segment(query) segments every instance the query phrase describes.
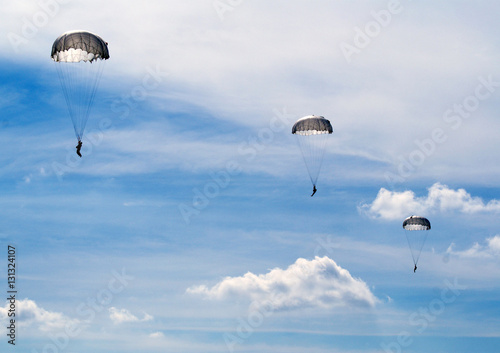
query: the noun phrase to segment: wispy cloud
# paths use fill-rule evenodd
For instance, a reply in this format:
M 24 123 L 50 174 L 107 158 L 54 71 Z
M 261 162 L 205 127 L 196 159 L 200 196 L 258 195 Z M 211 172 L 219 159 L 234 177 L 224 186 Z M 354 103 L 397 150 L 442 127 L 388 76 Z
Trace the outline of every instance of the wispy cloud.
M 390 220 L 400 219 L 412 214 L 419 214 L 424 215 L 431 212 L 442 211 L 440 212 L 455 211 L 468 214 L 482 212 L 500 212 L 500 200 L 493 199 L 485 203 L 480 197 L 472 197 L 466 190 L 461 188 L 456 190 L 451 189 L 447 186 L 440 183 L 434 183 L 428 190 L 427 196 L 417 197 L 413 191 L 409 190 L 401 192 L 390 191 L 382 187 L 373 202 L 368 204 L 362 204 L 359 209 L 371 218 Z
M 496 235 L 493 237 L 486 239 L 485 244 L 482 245 L 477 242 L 470 248 L 465 250 L 459 251 L 454 251 L 455 244 L 451 243 L 446 252 L 448 254 L 460 257 L 471 258 L 485 258 L 500 257 L 500 235 Z
M 169 4 L 153 3 L 146 7 L 134 4 L 121 9 L 124 17 L 142 18 L 143 26 L 132 31 L 126 22 L 106 16 L 116 6 L 89 0 L 86 7 L 62 2 L 48 22 L 47 27 L 25 38 L 22 28 L 29 27 L 23 20 L 37 18 L 42 11 L 39 6 L 11 4 L 4 8 L 6 32 L 23 37 L 15 60 L 42 63 L 43 73 L 53 79 L 54 71 L 47 52 L 55 39 L 62 31 L 73 28 L 99 28 L 99 34 L 110 43 L 111 58 L 100 87 L 112 91 L 110 102 L 121 101 L 119 113 L 124 109 L 145 120 L 151 116 L 141 116 L 141 103 L 158 108 L 154 115 L 182 102 L 204 108 L 212 114 L 212 118 L 260 128 L 268 123 L 270 110 L 284 104 L 292 111 L 305 116 L 313 111 L 333 120 L 341 152 L 383 161 L 395 160 L 402 151 L 412 151 L 415 134 L 425 134 L 426 122 L 436 122 L 438 102 L 461 98 L 461 89 L 481 74 L 497 73 L 495 31 L 471 32 L 466 23 L 449 21 L 449 31 L 442 31 L 438 15 L 422 28 L 418 12 L 404 10 L 405 22 L 394 21 L 374 39 L 368 50 L 363 50 L 349 66 L 338 45 L 343 42 L 352 43 L 357 34 L 354 24 L 362 26 L 371 11 L 380 10 L 376 4 L 355 5 L 345 2 L 326 3 L 313 7 L 299 1 L 290 2 L 290 17 L 282 17 L 282 9 L 266 4 L 248 2 L 227 13 L 229 17 L 222 23 L 211 2 L 200 4 L 173 1 Z M 92 169 L 97 172 L 145 170 L 156 169 L 172 163 L 161 150 L 145 163 L 120 156 L 120 161 L 104 162 Z M 481 131 L 471 134 L 482 141 L 476 144 L 471 138 L 460 140 L 460 147 L 482 146 L 489 140 L 494 150 L 497 139 L 490 135 L 496 120 L 493 113 L 481 125 Z M 162 73 L 160 84 L 138 100 L 125 99 L 138 92 L 149 69 L 159 66 Z M 0 41 L 1 55 L 11 57 L 15 53 L 13 45 L 5 35 Z M 112 153 L 133 151 L 146 141 L 138 134 L 139 143 L 112 151 Z M 179 154 L 186 161 L 195 157 L 181 145 Z M 462 155 L 460 161 L 466 165 L 477 162 L 477 158 Z M 416 28 L 419 35 L 410 45 L 406 39 Z M 110 104 L 104 113 L 116 117 L 114 105 Z M 490 159 L 488 172 L 494 175 L 496 163 Z M 432 158 L 449 158 L 450 154 L 442 151 Z M 425 6 L 414 2 L 406 4 L 414 10 Z M 98 16 L 93 10 L 96 4 L 105 9 Z M 315 18 L 315 25 L 311 26 L 301 18 Z M 485 47 L 492 51 L 492 55 L 470 55 L 484 52 Z M 457 7 L 457 13 L 468 14 L 468 8 Z M 433 84 L 429 85 L 426 77 L 434 77 Z M 456 33 L 467 40 L 457 41 Z M 450 137 L 449 150 L 455 150 Z M 470 130 L 463 129 L 461 133 L 470 135 Z M 491 139 L 482 138 L 486 133 Z
M 118 324 L 130 322 L 141 322 L 153 320 L 153 316 L 149 315 L 150 314 L 144 313 L 143 319 L 140 319 L 136 316 L 132 314 L 129 310 L 125 309 L 120 309 L 113 307 L 108 308 L 110 320 L 111 319 L 112 320 L 114 324 Z
M 158 331 L 159 332 L 156 332 L 149 334 L 149 337 L 152 338 L 157 339 L 165 337 L 163 333 Z
M 311 260 L 300 258 L 286 269 L 276 268 L 265 274 L 254 274 L 249 272 L 239 277 L 227 277 L 209 289 L 206 285 L 194 286 L 187 289 L 188 293 L 201 295 L 209 299 L 216 300 L 243 298 L 258 302 L 271 302 L 276 310 L 285 310 L 309 307 L 331 308 L 336 307 L 374 307 L 378 301 L 364 281 L 352 277 L 350 273 L 336 264 L 334 260 L 327 257 L 317 257 Z

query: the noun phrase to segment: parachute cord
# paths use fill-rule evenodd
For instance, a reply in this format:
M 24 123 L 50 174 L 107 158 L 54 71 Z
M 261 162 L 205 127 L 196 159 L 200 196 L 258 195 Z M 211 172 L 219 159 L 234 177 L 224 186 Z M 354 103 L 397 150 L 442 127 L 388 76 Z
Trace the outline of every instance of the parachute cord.
M 67 71 L 65 66 L 63 65 L 68 65 L 67 63 L 61 62 L 53 62 L 56 66 L 56 70 L 58 74 L 60 83 L 62 88 L 66 103 L 69 114 L 74 126 L 75 134 L 79 139 L 78 134 L 76 127 L 74 123 L 74 116 L 72 104 L 70 97 L 70 93 L 68 88 L 64 81 L 64 76 L 69 76 L 69 73 L 64 74 L 64 71 Z M 68 77 L 69 80 L 72 77 Z
M 420 246 L 416 259 L 415 265 L 417 265 L 419 258 L 421 254 L 422 248 L 423 250 L 423 245 L 425 244 L 427 236 L 429 231 L 427 230 L 426 230 L 421 243 Z
M 422 250 L 429 232 L 428 230 L 422 231 L 415 231 L 405 230 L 405 233 L 410 251 L 412 256 L 413 261 L 415 266 L 419 263 L 418 262 Z M 417 232 L 419 233 L 424 232 L 424 234 L 421 234 L 420 237 L 419 241 L 418 241 L 413 244 L 410 240 L 410 234 L 412 234 L 412 232 Z M 413 246 L 416 249 L 412 249 Z M 414 252 L 415 250 L 415 254 L 414 256 Z
M 80 78 L 79 82 L 81 82 L 79 97 L 80 98 L 78 127 L 80 138 L 83 138 L 83 134 L 86 123 L 88 119 L 88 110 L 91 104 L 90 97 L 90 91 L 91 66 L 90 68 L 91 63 L 84 62 L 80 67 Z
M 320 137 L 321 141 L 318 141 L 318 144 L 317 149 L 315 153 L 316 153 L 318 157 L 317 164 L 318 165 L 315 183 L 316 184 L 318 178 L 321 171 L 322 166 L 325 152 L 327 143 L 330 139 L 329 134 L 322 134 L 318 137 Z
M 97 90 L 98 84 L 101 78 L 103 71 L 105 60 L 98 60 L 99 62 L 94 61 L 94 65 L 98 65 L 97 72 L 92 83 L 92 87 L 90 91 L 90 96 L 88 101 L 89 103 L 86 110 L 85 115 L 87 118 L 83 123 L 82 128 L 82 136 L 86 125 L 87 121 L 90 114 L 91 108 L 93 104 Z
M 82 140 L 84 131 L 97 90 L 98 85 L 102 75 L 104 60 L 97 60 L 92 63 L 88 62 L 69 63 L 63 62 L 55 62 L 58 74 L 75 132 L 78 141 Z
M 408 231 L 405 231 L 405 233 L 408 244 L 410 251 L 413 261 L 413 262 L 416 267 L 417 263 L 415 260 L 415 259 L 412 249 L 408 234 Z
M 316 134 L 312 135 L 296 135 L 304 162 L 306 166 L 312 185 L 316 185 L 319 175 L 324 157 L 326 145 L 329 139 L 329 134 Z
M 315 181 L 314 181 L 309 168 L 305 152 L 304 151 L 305 147 L 305 143 L 303 143 L 302 144 L 301 139 L 305 138 L 305 136 L 296 135 L 297 137 L 297 139 L 296 139 L 300 149 L 303 160 L 306 166 L 306 169 L 310 178 L 312 184 L 315 185 Z

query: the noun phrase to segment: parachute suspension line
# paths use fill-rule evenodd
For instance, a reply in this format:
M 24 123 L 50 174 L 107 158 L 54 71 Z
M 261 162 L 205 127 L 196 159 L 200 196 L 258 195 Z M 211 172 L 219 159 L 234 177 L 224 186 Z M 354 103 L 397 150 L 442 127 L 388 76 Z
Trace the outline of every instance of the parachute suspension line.
M 412 249 L 412 244 L 410 242 L 410 238 L 408 232 L 409 231 L 405 231 L 405 233 L 408 244 L 412 257 L 414 264 L 416 267 L 416 263 L 414 253 Z
M 74 126 L 75 134 L 79 141 L 83 138 L 83 134 L 92 106 L 100 79 L 102 75 L 104 64 L 104 60 L 95 60 L 92 62 L 73 62 L 69 63 L 65 62 L 56 62 L 58 74 L 60 79 L 65 98 L 72 121 Z
M 57 62 L 55 64 L 58 72 L 65 97 L 69 112 L 73 125 L 76 137 L 81 140 L 80 126 L 79 122 L 82 118 L 81 113 L 81 79 L 82 74 L 80 72 L 79 63 Z
M 325 133 L 318 133 L 314 134 L 297 134 L 297 138 L 308 173 L 312 184 L 316 185 L 319 174 L 322 164 L 324 156 L 325 150 L 326 145 L 328 141 L 329 134 Z
M 102 75 L 104 64 L 104 60 L 95 60 L 92 62 L 83 63 L 85 66 L 81 71 L 82 76 L 80 78 L 84 84 L 81 95 L 80 109 L 80 113 L 81 118 L 78 122 L 79 135 L 79 139 L 83 138 L 83 134 L 93 103 L 99 82 Z
M 427 238 L 429 231 L 405 230 L 405 233 L 410 250 L 415 267 L 418 262 L 420 255 Z
M 104 66 L 105 60 L 97 60 L 92 63 L 89 64 L 97 65 L 97 72 L 92 83 L 91 92 L 89 100 L 89 104 L 87 105 L 87 109 L 85 115 L 88 118 L 84 120 L 86 121 L 82 127 L 82 135 L 85 128 L 86 123 L 90 114 L 90 111 L 94 101 L 96 92 L 97 92 L 97 88 L 101 78 Z
M 82 113 L 83 108 L 82 106 L 86 101 L 87 86 L 88 82 L 86 81 L 85 76 L 84 70 L 87 68 L 82 65 L 86 65 L 89 63 L 81 62 L 76 63 L 71 63 L 69 67 L 70 73 L 74 75 L 71 81 L 67 84 L 75 88 L 75 101 L 77 102 L 75 120 L 73 121 L 78 140 L 81 140 L 83 136 L 82 121 L 87 119 Z
M 305 151 L 306 149 L 305 143 L 303 143 L 302 139 L 307 138 L 304 136 L 297 135 L 296 140 L 299 146 L 299 148 L 305 164 L 306 165 L 306 169 L 310 178 L 312 184 L 315 185 L 315 181 L 314 181 L 310 171 L 310 169 L 308 165 L 308 157 L 306 157 L 306 155 L 310 155 L 310 153 Z
M 78 138 L 78 134 L 74 122 L 75 121 L 73 116 L 74 114 L 74 110 L 72 104 L 71 96 L 68 88 L 67 85 L 64 80 L 64 71 L 65 71 L 62 65 L 66 65 L 69 63 L 59 62 L 55 62 L 54 60 L 54 65 L 56 65 L 56 70 L 58 74 L 60 83 L 61 85 L 69 113 L 73 123 L 75 131 L 75 133 Z
M 76 122 L 76 126 L 78 131 L 78 138 L 80 141 L 83 137 L 83 129 L 86 123 L 88 116 L 85 115 L 85 111 L 90 103 L 88 99 L 89 89 L 89 82 L 87 76 L 89 68 L 88 65 L 91 63 L 85 62 L 74 63 L 75 71 L 78 75 L 78 78 L 75 83 L 74 83 L 79 91 L 78 95 L 79 99 L 78 110 L 78 118 Z
M 79 138 L 83 138 L 83 134 L 93 103 L 98 84 L 102 75 L 104 60 L 95 60 L 92 62 L 83 62 L 80 68 L 81 76 L 80 78 L 84 83 L 80 97 L 81 98 L 80 105 L 80 109 L 79 113 L 81 118 L 78 122 Z
M 329 134 L 323 134 L 325 133 L 315 136 L 315 142 L 314 140 L 315 150 L 312 152 L 317 156 L 315 160 L 316 166 L 316 174 L 314 180 L 314 184 L 316 184 L 322 165 L 324 157 L 326 147 L 327 143 L 329 140 Z

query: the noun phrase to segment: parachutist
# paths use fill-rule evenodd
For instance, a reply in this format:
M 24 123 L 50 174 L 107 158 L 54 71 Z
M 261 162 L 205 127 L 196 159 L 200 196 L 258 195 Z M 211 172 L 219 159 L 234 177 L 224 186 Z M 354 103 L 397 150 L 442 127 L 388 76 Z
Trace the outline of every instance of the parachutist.
M 415 263 L 414 270 L 414 274 L 417 268 L 416 264 Z
M 82 146 L 82 141 L 80 140 L 79 139 L 78 144 L 76 147 L 76 151 L 77 155 L 81 158 L 82 156 L 80 151 Z
M 313 192 L 311 196 L 311 197 L 315 195 L 313 194 L 315 194 L 317 190 L 315 185 L 313 185 Z

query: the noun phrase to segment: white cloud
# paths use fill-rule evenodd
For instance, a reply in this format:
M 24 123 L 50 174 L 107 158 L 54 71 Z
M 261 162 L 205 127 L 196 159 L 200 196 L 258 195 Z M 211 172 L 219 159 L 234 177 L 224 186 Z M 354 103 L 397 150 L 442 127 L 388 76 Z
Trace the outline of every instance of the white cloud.
M 16 319 L 18 319 L 21 324 L 27 327 L 34 327 L 41 331 L 49 331 L 57 329 L 62 329 L 67 327 L 71 327 L 73 328 L 80 323 L 79 320 L 69 318 L 62 313 L 49 311 L 38 306 L 34 300 L 27 299 L 16 300 Z M 0 318 L 4 319 L 8 318 L 9 308 L 10 303 L 8 301 L 5 307 L 0 307 Z
M 451 243 L 446 252 L 448 254 L 460 257 L 475 258 L 489 258 L 496 257 L 500 256 L 500 235 L 494 235 L 496 236 L 486 239 L 486 244 L 482 245 L 478 243 L 474 243 L 472 247 L 468 249 L 460 251 L 454 251 L 455 244 Z
M 141 319 L 131 313 L 129 310 L 125 309 L 118 309 L 114 307 L 110 307 L 108 310 L 110 315 L 110 319 L 112 320 L 114 324 L 119 324 L 129 322 L 141 322 L 153 320 L 153 316 L 150 315 L 146 313 L 144 313 L 144 317 Z
M 165 337 L 163 333 L 158 331 L 158 332 L 151 333 L 149 336 L 150 338 L 154 338 L 156 339 Z
M 472 196 L 464 189 L 453 190 L 440 183 L 434 183 L 428 190 L 428 196 L 417 197 L 413 191 L 396 192 L 381 188 L 372 204 L 364 204 L 360 206 L 360 211 L 365 213 L 370 217 L 376 219 L 383 219 L 390 220 L 401 219 L 412 214 L 424 215 L 428 213 L 439 211 L 443 212 L 450 211 L 455 211 L 465 213 L 490 212 L 500 212 L 500 201 L 495 199 L 485 203 L 481 198 Z
M 335 261 L 325 256 L 321 258 L 317 257 L 311 261 L 300 258 L 286 269 L 275 268 L 264 274 L 257 275 L 249 272 L 239 277 L 227 277 L 211 288 L 204 285 L 194 286 L 187 289 L 188 293 L 202 295 L 209 299 L 218 300 L 229 299 L 235 297 L 248 299 L 257 303 L 271 303 L 276 310 L 291 309 L 303 307 L 317 307 L 328 308 L 340 306 L 347 307 L 373 307 L 378 301 L 364 281 L 352 277 L 350 273 L 335 263 Z

